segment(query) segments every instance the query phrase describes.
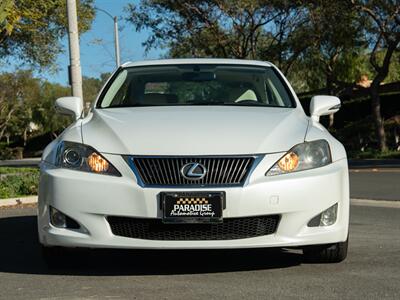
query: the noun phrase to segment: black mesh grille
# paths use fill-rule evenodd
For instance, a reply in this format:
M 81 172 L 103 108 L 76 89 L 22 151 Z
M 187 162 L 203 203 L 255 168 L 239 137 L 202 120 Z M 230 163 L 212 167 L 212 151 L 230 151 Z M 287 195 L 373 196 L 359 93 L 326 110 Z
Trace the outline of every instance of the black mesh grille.
M 267 216 L 248 217 L 238 218 L 228 218 L 223 220 L 223 223 L 213 224 L 164 224 L 161 219 L 146 219 L 122 217 L 108 217 L 109 224 L 114 235 L 133 238 L 151 240 L 226 240 L 241 239 L 267 235 L 275 233 L 280 219 L 280 215 L 271 215 Z
M 254 162 L 254 157 L 136 157 L 130 158 L 140 178 L 145 185 L 161 186 L 198 185 L 242 185 L 246 179 L 249 172 Z M 198 163 L 203 165 L 206 170 L 206 175 L 201 179 L 195 180 L 191 179 L 187 179 L 181 174 L 181 170 L 187 163 Z

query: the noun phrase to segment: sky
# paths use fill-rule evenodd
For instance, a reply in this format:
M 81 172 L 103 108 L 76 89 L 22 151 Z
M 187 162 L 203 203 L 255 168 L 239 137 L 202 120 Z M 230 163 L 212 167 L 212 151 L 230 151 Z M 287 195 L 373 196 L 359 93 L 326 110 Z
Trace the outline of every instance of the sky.
M 82 76 L 97 77 L 102 73 L 111 72 L 116 69 L 114 46 L 114 24 L 112 19 L 106 14 L 100 11 L 96 11 L 96 16 L 92 24 L 91 29 L 80 36 L 80 47 Z M 128 3 L 138 3 L 138 0 L 95 0 L 95 6 L 107 11 L 112 15 L 118 17 L 121 63 L 131 61 L 146 59 L 154 59 L 158 58 L 162 55 L 163 51 L 158 49 L 153 50 L 146 54 L 141 44 L 149 35 L 148 31 L 136 32 L 133 25 L 124 20 L 126 13 L 124 10 Z M 69 64 L 68 43 L 68 36 L 65 36 L 61 42 L 64 53 L 59 56 L 56 63 L 59 69 L 58 73 L 43 72 L 35 75 L 44 79 L 64 85 L 68 85 L 68 78 L 67 69 Z M 17 68 L 11 65 L 8 69 Z

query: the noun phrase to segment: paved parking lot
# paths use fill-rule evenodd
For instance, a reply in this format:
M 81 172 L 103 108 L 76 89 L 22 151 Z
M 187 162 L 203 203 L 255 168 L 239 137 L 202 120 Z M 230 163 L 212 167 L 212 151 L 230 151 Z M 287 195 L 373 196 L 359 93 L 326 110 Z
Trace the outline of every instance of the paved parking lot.
M 298 298 L 311 299 L 400 299 L 400 208 L 353 205 L 351 210 L 350 246 L 348 259 L 342 263 L 327 265 L 304 263 L 299 251 L 286 251 L 282 250 L 268 251 L 264 249 L 232 251 L 170 251 L 166 252 L 144 251 L 92 251 L 89 256 L 82 252 L 82 259 L 71 262 L 66 266 L 50 271 L 41 259 L 36 233 L 36 226 L 35 208 L 0 210 L 0 234 L 1 238 L 0 257 L 0 299 L 85 299 L 89 298 L 102 299 L 205 299 L 209 298 L 234 299 Z
M 396 168 L 387 168 L 385 169 L 354 169 L 350 170 L 350 192 L 352 198 L 386 200 L 400 200 L 400 169 Z

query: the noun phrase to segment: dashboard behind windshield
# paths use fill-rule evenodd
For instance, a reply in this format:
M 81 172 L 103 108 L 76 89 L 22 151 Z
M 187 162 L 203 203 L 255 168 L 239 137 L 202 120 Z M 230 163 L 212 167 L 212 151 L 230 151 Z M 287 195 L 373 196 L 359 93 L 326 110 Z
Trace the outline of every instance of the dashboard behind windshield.
M 287 87 L 278 74 L 270 67 L 265 67 L 234 65 L 218 65 L 186 64 L 184 65 L 170 65 L 124 68 L 119 71 L 108 85 L 98 101 L 97 107 L 101 108 L 124 107 L 192 105 L 224 105 L 278 107 L 295 107 L 295 103 L 288 91 Z

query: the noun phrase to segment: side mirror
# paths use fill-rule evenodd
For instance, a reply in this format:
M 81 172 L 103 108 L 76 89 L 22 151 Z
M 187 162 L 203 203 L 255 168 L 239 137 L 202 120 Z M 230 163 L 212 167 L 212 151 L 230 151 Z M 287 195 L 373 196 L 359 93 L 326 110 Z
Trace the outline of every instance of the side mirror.
M 318 122 L 320 116 L 328 115 L 336 113 L 340 108 L 341 106 L 340 98 L 333 96 L 318 95 L 313 97 L 312 97 L 310 105 L 310 113 L 311 117 L 313 120 Z
M 61 114 L 74 116 L 75 120 L 81 118 L 83 111 L 83 102 L 81 98 L 77 97 L 61 97 L 56 100 L 55 107 L 57 112 Z

